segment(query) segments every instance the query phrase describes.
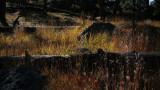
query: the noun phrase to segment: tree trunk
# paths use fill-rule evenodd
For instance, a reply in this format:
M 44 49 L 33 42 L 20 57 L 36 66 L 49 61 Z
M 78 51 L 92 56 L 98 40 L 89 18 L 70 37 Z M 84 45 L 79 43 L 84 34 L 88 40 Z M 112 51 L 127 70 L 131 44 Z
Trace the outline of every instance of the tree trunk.
M 118 7 L 120 3 L 120 0 L 115 0 L 115 3 L 114 3 L 112 15 L 115 15 Z
M 132 12 L 133 16 L 132 14 L 133 17 L 132 18 L 133 29 L 133 33 L 134 33 L 136 25 L 135 20 L 135 13 L 136 15 L 135 11 L 136 13 L 135 6 L 136 8 L 135 1 L 136 0 L 132 0 L 133 7 Z
M 0 0 L 0 22 L 3 24 L 1 25 L 8 26 L 8 22 L 7 24 L 5 16 L 6 10 L 6 0 Z
M 135 44 L 136 45 L 137 44 L 136 39 L 134 36 L 135 36 L 136 28 L 136 23 L 135 19 L 136 15 L 135 16 L 136 12 L 136 8 L 135 10 L 136 7 L 135 0 L 132 0 L 132 6 L 133 4 L 132 13 L 132 25 L 133 23 L 132 32 L 132 37 L 134 41 L 133 44 L 134 42 L 134 51 L 136 48 Z
M 149 7 L 149 0 L 146 0 L 146 6 L 148 10 Z
M 149 4 L 149 0 L 146 0 L 145 3 L 146 13 L 147 11 L 146 16 L 147 20 L 150 16 Z
M 43 0 L 44 4 L 43 10 L 44 8 L 44 15 L 46 19 L 47 17 L 47 0 Z
M 104 0 L 98 0 L 99 11 L 100 19 L 104 21 L 105 17 L 104 16 L 104 4 L 103 6 Z
M 156 0 L 154 1 L 159 4 L 160 4 L 160 1 Z

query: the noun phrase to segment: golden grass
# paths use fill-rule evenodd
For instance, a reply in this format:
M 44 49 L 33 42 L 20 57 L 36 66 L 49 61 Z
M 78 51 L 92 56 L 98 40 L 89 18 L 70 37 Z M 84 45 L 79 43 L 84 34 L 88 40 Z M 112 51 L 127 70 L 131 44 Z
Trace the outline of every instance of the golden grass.
M 90 35 L 90 36 L 89 40 L 82 41 L 78 41 L 77 38 L 84 28 L 88 26 L 91 22 L 87 22 L 84 27 L 71 29 L 66 29 L 58 31 L 59 30 L 46 30 L 43 28 L 39 29 L 33 34 L 28 34 L 24 32 L 24 31 L 20 29 L 15 31 L 13 35 L 8 35 L 0 34 L 0 56 L 22 55 L 24 55 L 24 50 L 28 50 L 31 55 L 39 55 L 46 54 L 51 55 L 70 54 L 74 54 L 78 53 L 76 51 L 78 48 L 85 47 L 95 52 L 98 48 L 102 48 L 104 51 L 109 52 L 129 52 L 135 49 L 134 47 L 136 44 L 136 50 L 141 51 L 152 51 L 152 49 L 151 47 L 151 50 L 147 50 L 148 45 L 150 44 L 147 37 L 140 35 L 136 38 L 130 38 L 126 35 L 116 35 L 110 36 L 104 33 L 98 34 L 95 36 Z M 134 79 L 133 83 L 131 80 L 131 76 L 127 72 L 127 79 L 128 80 L 124 81 L 123 73 L 124 75 L 122 68 L 119 68 L 119 72 L 118 74 L 119 80 L 118 80 L 113 76 L 112 84 L 110 84 L 110 80 L 109 76 L 108 69 L 105 70 L 101 69 L 95 72 L 91 72 L 89 76 L 84 75 L 86 74 L 81 73 L 77 70 L 72 70 L 73 73 L 67 73 L 61 72 L 55 69 L 45 67 L 41 70 L 43 74 L 47 75 L 48 78 L 47 83 L 46 89 L 88 89 L 102 89 L 103 85 L 106 84 L 106 90 L 115 89 L 119 88 L 119 90 L 124 90 L 122 89 L 131 90 L 135 90 L 139 88 L 140 90 L 141 81 L 142 79 L 140 75 L 143 69 L 143 68 L 139 66 L 137 66 L 142 64 L 140 62 L 135 68 L 134 75 Z M 159 80 L 159 77 L 151 78 L 147 79 L 144 74 L 144 89 L 146 88 L 155 90 L 154 89 L 154 87 L 158 86 L 158 81 L 157 83 L 156 79 Z M 111 21 L 111 23 L 117 24 L 127 22 L 129 21 L 118 19 L 113 20 L 115 21 Z M 160 27 L 159 22 L 156 22 L 148 24 L 153 26 Z M 124 29 L 121 31 L 125 31 L 129 33 L 131 32 L 131 29 Z M 145 24 L 142 22 L 138 22 L 139 27 L 140 26 Z M 155 45 L 155 47 L 159 46 L 158 41 Z M 160 46 L 157 49 L 153 51 L 157 51 L 160 50 Z M 129 63 L 127 68 L 129 73 Z M 133 42 L 138 42 L 134 45 Z
M 88 26 L 91 22 L 87 22 L 83 27 L 79 28 L 70 29 L 58 30 L 46 30 L 43 28 L 38 29 L 34 34 L 26 34 L 23 29 L 22 31 L 21 29 L 15 31 L 13 35 L 8 35 L 0 34 L 0 56 L 20 55 L 24 55 L 24 51 L 27 50 L 31 53 L 29 54 L 39 55 L 46 54 L 51 55 L 56 54 L 54 55 L 67 54 L 76 54 L 76 50 L 79 48 L 85 47 L 93 51 L 95 51 L 99 48 L 102 48 L 104 51 L 109 52 L 129 52 L 135 49 L 132 47 L 136 46 L 136 50 L 140 52 L 157 51 L 160 49 L 158 42 L 159 39 L 155 37 L 155 40 L 157 41 L 152 40 L 154 41 L 156 46 L 151 46 L 148 48 L 155 48 L 157 49 L 149 50 L 148 51 L 147 45 L 149 45 L 148 36 L 143 35 L 143 34 L 136 36 L 136 38 L 131 38 L 127 35 L 116 35 L 110 36 L 105 33 L 102 33 L 98 34 L 95 36 L 90 35 L 90 36 L 89 40 L 82 41 L 78 41 L 77 38 L 84 29 L 84 28 Z M 142 22 L 138 22 L 137 30 L 146 29 L 145 23 L 143 24 Z M 126 29 L 122 28 L 119 30 L 126 32 L 126 33 L 130 33 L 131 31 L 131 29 Z M 158 24 L 157 23 L 159 22 L 155 22 L 150 25 L 152 26 L 157 26 Z M 133 42 L 139 43 L 135 45 Z M 119 22 L 123 22 L 123 19 L 122 21 L 120 20 Z
M 43 70 L 41 70 L 43 74 L 47 75 L 48 77 L 47 82 L 47 86 L 46 84 L 45 89 L 55 90 L 56 89 L 74 89 L 78 90 L 85 89 L 89 90 L 92 89 L 97 90 L 101 89 L 110 90 L 122 90 L 126 89 L 128 90 L 147 89 L 154 90 L 158 89 L 159 86 L 158 85 L 159 76 L 157 76 L 157 75 L 153 77 L 154 76 L 147 77 L 147 73 L 143 72 L 145 71 L 143 65 L 142 66 L 143 61 L 141 59 L 138 64 L 137 62 L 133 73 L 134 75 L 133 77 L 130 73 L 130 67 L 128 62 L 127 65 L 127 70 L 126 68 L 127 74 L 128 75 L 124 76 L 124 71 L 121 69 L 124 67 L 120 66 L 121 67 L 117 69 L 120 71 L 116 72 L 116 74 L 112 73 L 112 75 L 110 76 L 111 73 L 107 72 L 109 71 L 107 67 L 105 70 L 100 68 L 99 70 L 91 72 L 90 73 L 89 75 L 86 75 L 85 72 L 80 72 L 77 70 L 72 69 L 72 73 L 67 73 L 61 72 L 55 69 L 49 69 L 46 67 L 45 66 Z M 142 77 L 143 74 L 143 79 Z M 131 80 L 132 79 L 134 80 Z
M 76 28 L 72 30 L 68 29 L 68 30 L 55 31 L 57 30 L 46 30 L 42 28 L 42 29 L 37 30 L 35 33 L 30 35 L 25 33 L 23 30 L 16 30 L 14 34 L 12 35 L 7 35 L 1 34 L 0 37 L 1 42 L 0 43 L 0 49 L 1 47 L 0 54 L 2 56 L 6 56 L 13 55 L 13 52 L 9 52 L 11 51 L 15 51 L 14 54 L 15 55 L 24 55 L 23 51 L 27 50 L 32 54 L 38 55 L 36 54 L 46 54 L 44 53 L 51 54 L 73 54 L 73 53 L 78 46 L 79 48 L 77 37 L 79 35 L 83 28 Z M 19 50 L 17 53 L 14 49 Z
M 142 25 L 140 26 L 144 25 L 148 25 L 156 27 L 160 27 L 160 22 L 159 21 L 155 21 L 147 20 L 143 22 L 137 22 L 137 25 Z
M 112 49 L 112 44 L 110 48 L 110 44 L 108 39 L 107 41 L 107 37 L 111 38 L 105 34 L 98 34 L 97 36 L 93 37 L 90 38 L 88 42 L 88 40 L 82 41 L 78 41 L 77 38 L 80 33 L 83 30 L 80 28 L 76 28 L 72 30 L 64 30 L 60 31 L 52 30 L 47 30 L 41 29 L 36 31 L 35 34 L 29 35 L 24 33 L 24 31 L 17 31 L 12 35 L 6 36 L 2 34 L 0 36 L 0 41 L 1 39 L 0 46 L 1 49 L 0 54 L 2 56 L 6 56 L 13 55 L 12 52 L 8 52 L 14 49 L 19 49 L 19 51 L 18 53 L 14 52 L 14 55 L 24 55 L 23 51 L 27 50 L 32 54 L 36 54 L 34 55 L 41 54 L 46 54 L 51 55 L 56 54 L 54 55 L 67 54 L 76 54 L 76 50 L 79 48 L 85 47 L 95 51 L 99 48 L 101 48 L 106 51 L 111 51 Z
M 53 69 L 46 69 L 46 67 L 43 73 L 46 75 L 48 75 L 48 83 L 46 87 L 47 88 L 52 90 L 57 89 L 97 89 L 101 87 L 97 86 L 99 84 L 97 83 L 96 82 L 96 78 L 93 76 L 88 77 L 86 76 L 81 75 L 77 70 L 73 70 L 74 74 L 61 72 Z
M 106 23 L 109 22 L 107 23 L 118 24 L 130 22 L 130 20 L 124 18 L 116 17 L 111 17 L 109 18 L 105 21 Z

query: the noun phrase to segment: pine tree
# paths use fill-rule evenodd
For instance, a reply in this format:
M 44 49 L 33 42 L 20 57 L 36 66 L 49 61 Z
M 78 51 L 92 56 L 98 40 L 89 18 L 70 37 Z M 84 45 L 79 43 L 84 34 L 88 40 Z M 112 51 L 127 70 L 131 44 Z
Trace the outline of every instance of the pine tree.
M 1 25 L 8 26 L 8 22 L 7 24 L 5 15 L 6 11 L 6 0 L 0 0 L 0 22 L 3 24 Z

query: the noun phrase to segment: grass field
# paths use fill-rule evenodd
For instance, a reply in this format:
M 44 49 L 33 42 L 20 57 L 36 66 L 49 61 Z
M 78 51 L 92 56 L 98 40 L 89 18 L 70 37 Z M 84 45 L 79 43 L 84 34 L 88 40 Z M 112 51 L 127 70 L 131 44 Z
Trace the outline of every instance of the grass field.
M 159 28 L 160 26 L 159 22 L 150 22 L 146 23 L 140 22 L 137 23 L 137 29 L 135 30 L 140 31 L 138 34 L 133 37 L 130 37 L 129 34 L 130 34 L 132 30 L 131 28 L 126 28 L 118 27 L 117 26 L 118 30 L 125 32 L 127 34 L 121 35 L 113 35 L 111 36 L 105 33 L 98 34 L 95 36 L 90 35 L 90 36 L 89 40 L 82 41 L 78 41 L 77 38 L 80 34 L 87 26 L 91 24 L 91 22 L 87 22 L 83 27 L 70 29 L 58 30 L 50 29 L 52 30 L 47 30 L 43 28 L 39 28 L 37 31 L 32 34 L 29 34 L 25 33 L 25 31 L 20 28 L 15 30 L 14 34 L 12 35 L 8 35 L 0 34 L 0 56 L 20 55 L 24 55 L 24 51 L 27 50 L 33 55 L 41 55 L 45 54 L 52 55 L 73 54 L 77 54 L 76 51 L 79 48 L 85 47 L 95 52 L 98 48 L 102 48 L 104 51 L 109 52 L 130 52 L 134 50 L 138 52 L 159 52 L 160 50 L 159 40 L 159 36 L 155 35 L 153 34 L 155 33 L 150 31 L 159 31 L 160 29 Z M 126 22 L 122 20 L 118 21 L 111 21 L 111 23 Z M 148 29 L 152 29 L 153 26 L 158 28 L 151 30 Z
M 91 21 L 87 21 L 85 25 L 80 28 L 57 30 L 51 29 L 53 30 L 47 30 L 43 28 L 39 28 L 37 31 L 32 34 L 29 34 L 25 33 L 25 31 L 20 28 L 15 30 L 14 34 L 10 35 L 0 34 L 0 56 L 5 56 L 24 55 L 26 50 L 32 55 L 45 55 L 43 54 L 52 55 L 77 54 L 77 49 L 80 48 L 85 47 L 89 49 L 94 52 L 99 48 L 103 49 L 106 52 L 130 52 L 134 50 L 138 52 L 159 52 L 160 50 L 160 43 L 159 36 L 152 36 L 152 33 L 151 33 L 147 31 L 150 27 L 157 27 L 152 30 L 157 30 L 159 33 L 160 27 L 160 22 L 153 21 L 149 21 L 137 22 L 137 26 L 136 30 L 143 31 L 141 34 L 141 32 L 133 37 L 128 36 L 131 32 L 131 28 L 129 28 L 117 27 L 118 30 L 123 31 L 128 34 L 122 35 L 118 35 L 108 36 L 110 35 L 104 33 L 98 34 L 95 36 L 90 35 L 90 36 L 89 40 L 80 41 L 79 42 L 77 38 L 80 34 L 87 26 L 91 24 Z M 112 89 L 115 90 L 118 88 L 121 90 L 133 90 L 142 89 L 142 85 L 144 90 L 148 89 L 149 90 L 155 90 L 157 87 L 159 83 L 160 76 L 150 77 L 143 75 L 143 80 L 140 73 L 144 71 L 143 64 L 143 59 L 142 62 L 140 61 L 136 65 L 134 73 L 134 79 L 135 80 L 131 81 L 131 77 L 128 72 L 126 79 L 125 81 L 123 75 L 123 69 L 122 71 L 120 67 L 119 69 L 118 78 L 117 80 L 114 74 L 111 81 L 109 77 L 108 69 L 104 69 L 106 70 L 100 68 L 99 70 L 95 72 L 91 72 L 89 76 L 84 74 L 80 74 L 78 70 L 76 69 L 72 69 L 73 73 L 69 73 L 61 72 L 55 69 L 51 68 L 43 67 L 45 68 L 41 69 L 42 73 L 48 76 L 47 84 L 45 88 L 48 89 L 83 89 L 87 90 L 94 89 L 104 89 L 108 90 Z M 117 19 L 109 21 L 105 21 L 107 22 L 111 22 L 112 24 L 116 24 L 128 22 L 128 21 L 121 19 L 117 18 Z M 127 64 L 128 70 L 129 73 L 129 64 Z M 142 80 L 144 81 L 143 85 L 140 84 L 142 84 Z M 144 35 L 144 33 L 146 29 L 146 33 Z

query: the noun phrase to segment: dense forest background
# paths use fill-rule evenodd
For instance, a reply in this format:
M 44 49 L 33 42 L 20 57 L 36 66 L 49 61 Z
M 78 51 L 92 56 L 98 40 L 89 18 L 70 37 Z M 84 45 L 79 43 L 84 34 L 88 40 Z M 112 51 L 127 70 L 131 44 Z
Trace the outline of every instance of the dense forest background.
M 106 18 L 111 16 L 112 17 L 116 16 L 141 20 L 147 19 L 160 20 L 160 16 L 159 18 L 160 12 L 160 0 L 155 0 L 151 2 L 148 0 L 0 0 L 0 8 L 1 10 L 0 15 L 0 19 L 1 23 L 5 26 L 8 26 L 7 22 L 4 20 L 6 20 L 5 16 L 6 10 L 10 10 L 10 12 L 15 12 L 13 11 L 19 10 L 23 11 L 23 15 L 25 13 L 25 9 L 28 9 L 35 10 L 35 7 L 42 8 L 44 13 L 46 13 L 48 11 L 55 11 L 59 10 L 63 11 L 65 10 L 69 12 L 75 13 L 77 13 L 73 15 L 81 15 L 85 16 L 89 15 L 91 16 L 90 19 L 95 19 L 95 17 L 99 16 L 101 20 L 105 20 Z
M 160 0 L 135 0 L 0 0 L 0 90 L 44 90 L 60 89 L 69 90 L 84 90 L 135 90 L 159 90 L 160 86 L 160 37 Z

